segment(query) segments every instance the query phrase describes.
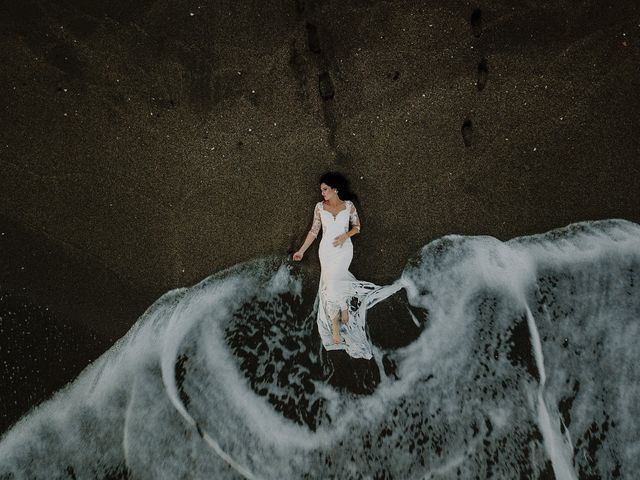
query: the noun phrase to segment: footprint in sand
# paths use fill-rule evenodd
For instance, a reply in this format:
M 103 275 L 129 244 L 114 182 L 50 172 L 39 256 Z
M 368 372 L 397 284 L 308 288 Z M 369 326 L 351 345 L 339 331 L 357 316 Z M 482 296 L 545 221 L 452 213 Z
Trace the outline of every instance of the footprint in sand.
M 475 9 L 472 13 L 470 20 L 471 27 L 473 35 L 478 38 L 482 35 L 482 13 L 480 9 Z
M 473 131 L 472 123 L 470 119 L 466 119 L 463 124 L 461 130 L 461 131 L 465 146 L 467 147 L 471 146 L 472 141 Z
M 329 100 L 333 99 L 334 95 L 334 89 L 332 81 L 330 76 L 328 72 L 321 72 L 318 78 L 319 86 L 319 90 L 322 100 Z
M 321 52 L 320 44 L 317 27 L 314 24 L 308 23 L 306 24 L 307 38 L 308 44 L 310 51 L 317 54 Z

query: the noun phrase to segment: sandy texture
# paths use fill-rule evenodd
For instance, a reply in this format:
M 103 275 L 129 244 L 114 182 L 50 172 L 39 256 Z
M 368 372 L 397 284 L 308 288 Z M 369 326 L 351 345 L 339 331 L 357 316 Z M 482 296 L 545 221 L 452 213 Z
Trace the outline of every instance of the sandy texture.
M 338 168 L 351 177 L 362 202 L 363 234 L 358 240 L 356 267 L 368 276 L 392 278 L 400 271 L 408 255 L 434 237 L 449 233 L 490 234 L 503 238 L 545 230 L 578 220 L 617 217 L 639 220 L 638 141 L 640 6 L 635 2 L 587 2 L 578 10 L 573 3 L 497 2 L 482 9 L 476 38 L 469 22 L 474 9 L 465 2 L 295 2 L 223 2 L 199 7 L 186 2 L 99 2 L 89 8 L 84 1 L 28 2 L 3 15 L 2 84 L 2 213 L 88 252 L 141 290 L 156 294 L 174 286 L 191 283 L 213 271 L 259 255 L 287 251 L 302 240 L 317 196 L 317 176 L 328 168 Z M 477 91 L 478 65 L 485 58 L 488 72 L 485 88 Z M 461 131 L 466 118 L 472 122 L 471 145 L 466 148 Z M 319 91 L 320 73 L 327 72 L 332 92 Z
M 112 328 L 95 328 L 104 339 L 116 334 L 165 290 L 193 283 L 217 270 L 258 256 L 295 250 L 304 239 L 318 195 L 317 177 L 329 168 L 348 174 L 359 197 L 363 232 L 355 241 L 354 274 L 378 283 L 396 279 L 411 254 L 434 238 L 451 233 L 492 235 L 502 239 L 544 231 L 576 221 L 618 217 L 640 222 L 639 108 L 640 104 L 640 5 L 637 1 L 585 2 L 494 1 L 487 5 L 445 1 L 247 2 L 127 1 L 27 0 L 2 4 L 0 15 L 0 214 L 7 218 L 5 225 L 23 225 L 22 236 L 36 235 L 43 249 L 51 245 L 71 245 L 60 258 L 95 259 L 91 262 L 59 260 L 69 268 L 61 281 L 46 263 L 32 270 L 30 280 L 41 292 L 56 283 L 58 304 L 81 301 L 99 307 L 106 283 L 111 293 L 124 285 L 130 295 L 113 298 L 119 317 Z M 27 258 L 31 250 L 21 243 L 1 254 Z M 94 271 L 80 292 L 73 278 L 85 268 Z M 306 258 L 305 267 L 318 272 L 314 247 Z M 4 285 L 11 287 L 13 271 L 4 269 Z

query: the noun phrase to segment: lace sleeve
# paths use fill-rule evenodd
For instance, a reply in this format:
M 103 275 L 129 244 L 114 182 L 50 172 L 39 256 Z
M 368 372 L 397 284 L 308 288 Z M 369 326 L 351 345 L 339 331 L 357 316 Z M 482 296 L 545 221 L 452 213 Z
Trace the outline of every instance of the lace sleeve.
M 316 239 L 321 227 L 321 218 L 320 213 L 319 206 L 317 203 L 314 210 L 313 222 L 310 231 L 310 232 Z
M 351 202 L 350 214 L 349 219 L 350 217 L 350 222 L 353 228 L 356 228 L 358 232 L 360 232 L 360 228 L 361 226 L 357 211 L 354 204 Z

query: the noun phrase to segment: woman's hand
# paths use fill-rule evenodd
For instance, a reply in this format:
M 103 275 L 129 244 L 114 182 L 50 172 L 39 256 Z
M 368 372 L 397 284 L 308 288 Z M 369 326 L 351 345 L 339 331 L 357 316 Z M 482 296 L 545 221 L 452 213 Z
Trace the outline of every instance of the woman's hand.
M 346 233 L 335 237 L 335 238 L 333 242 L 333 246 L 336 247 L 341 246 L 349 237 Z
M 298 261 L 302 260 L 304 253 L 300 251 L 298 251 L 294 253 L 292 258 L 293 258 L 294 261 Z

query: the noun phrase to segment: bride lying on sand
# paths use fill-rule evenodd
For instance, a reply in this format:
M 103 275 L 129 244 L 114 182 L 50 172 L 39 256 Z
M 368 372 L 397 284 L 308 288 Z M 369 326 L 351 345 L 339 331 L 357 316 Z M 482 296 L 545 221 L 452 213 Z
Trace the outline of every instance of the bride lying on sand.
M 353 201 L 356 197 L 349 189 L 349 184 L 345 177 L 338 173 L 328 171 L 320 179 L 320 189 L 323 199 L 315 205 L 312 226 L 303 244 L 298 251 L 293 254 L 293 260 L 299 261 L 322 229 L 322 236 L 318 250 L 321 267 L 321 274 L 318 293 L 319 297 L 317 323 L 322 342 L 326 350 L 345 350 L 352 358 L 372 358 L 371 346 L 367 338 L 365 319 L 366 307 L 374 305 L 376 294 L 383 288 L 369 282 L 357 280 L 349 270 L 353 255 L 353 244 L 350 238 L 360 232 L 361 224 Z

